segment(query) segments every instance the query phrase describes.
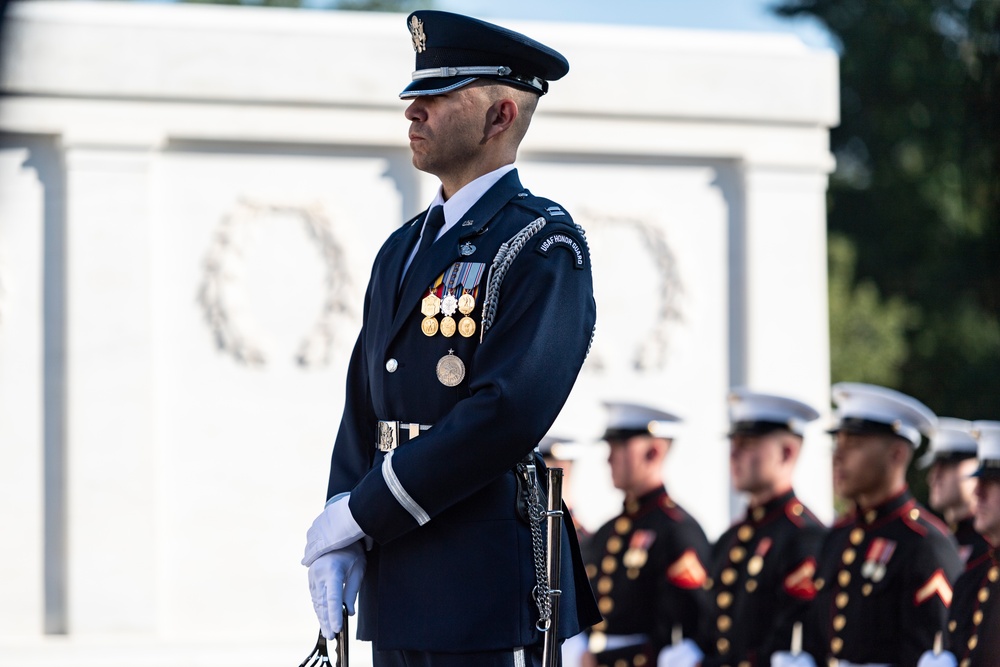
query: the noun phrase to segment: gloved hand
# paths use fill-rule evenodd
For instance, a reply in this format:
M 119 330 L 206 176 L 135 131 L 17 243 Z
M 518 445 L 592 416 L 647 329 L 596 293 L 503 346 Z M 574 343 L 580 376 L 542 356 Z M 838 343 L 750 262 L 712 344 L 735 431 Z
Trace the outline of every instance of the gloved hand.
M 326 553 L 317 557 L 308 569 L 309 588 L 315 612 L 319 621 L 323 636 L 330 640 L 341 630 L 342 622 L 341 606 L 345 604 L 349 615 L 354 615 L 356 599 L 366 570 L 366 560 L 365 551 L 361 542 L 357 541 L 347 547 Z
M 678 644 L 671 646 L 664 647 L 659 653 L 657 660 L 657 667 L 694 667 L 699 664 L 704 657 L 703 653 L 692 639 L 685 639 Z
M 817 667 L 811 655 L 804 653 L 793 654 L 789 652 L 782 651 L 773 653 L 771 657 L 771 667 Z
M 365 535 L 351 513 L 348 504 L 351 495 L 346 493 L 341 497 L 327 505 L 317 517 L 307 532 L 307 542 L 301 563 L 306 566 L 310 566 L 321 555 L 330 551 L 341 549 L 361 539 Z
M 957 667 L 957 659 L 950 651 L 942 651 L 936 654 L 931 651 L 926 651 L 921 656 L 916 667 Z

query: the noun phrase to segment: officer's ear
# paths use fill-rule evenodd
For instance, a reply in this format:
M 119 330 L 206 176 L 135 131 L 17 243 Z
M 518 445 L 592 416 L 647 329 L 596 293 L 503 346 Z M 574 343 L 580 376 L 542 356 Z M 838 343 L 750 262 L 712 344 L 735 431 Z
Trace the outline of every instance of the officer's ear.
M 519 109 L 515 100 L 509 97 L 503 97 L 493 101 L 487 113 L 485 135 L 487 139 L 506 131 L 512 126 L 519 113 Z

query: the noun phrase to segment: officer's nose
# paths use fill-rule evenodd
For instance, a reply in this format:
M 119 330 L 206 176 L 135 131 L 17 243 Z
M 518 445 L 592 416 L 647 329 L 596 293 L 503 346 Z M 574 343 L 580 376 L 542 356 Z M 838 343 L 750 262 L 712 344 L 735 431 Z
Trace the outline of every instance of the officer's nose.
M 422 97 L 416 97 L 408 106 L 404 112 L 404 115 L 407 120 L 414 121 L 421 121 L 426 119 L 426 109 Z

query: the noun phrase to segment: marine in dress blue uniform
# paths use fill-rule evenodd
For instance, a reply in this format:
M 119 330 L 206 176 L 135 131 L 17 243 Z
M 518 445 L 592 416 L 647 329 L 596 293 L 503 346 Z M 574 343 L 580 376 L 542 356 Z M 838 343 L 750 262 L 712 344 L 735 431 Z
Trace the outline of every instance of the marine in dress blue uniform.
M 501 27 L 447 12 L 417 11 L 406 19 L 418 66 L 401 97 L 414 100 L 407 110 L 415 165 L 441 177 L 445 232 L 432 229 L 443 211 L 431 209 L 414 217 L 389 237 L 375 259 L 364 302 L 364 321 L 348 370 L 345 409 L 333 451 L 326 508 L 310 529 L 304 563 L 310 563 L 310 588 L 324 634 L 336 631 L 341 599 L 353 610 L 353 595 L 360 581 L 358 637 L 373 642 L 375 665 L 508 665 L 536 663 L 542 641 L 531 530 L 524 515 L 525 477 L 519 463 L 543 464 L 533 451 L 558 414 L 575 381 L 589 348 L 596 316 L 588 248 L 583 232 L 557 203 L 529 193 L 508 162 L 458 180 L 441 176 L 450 165 L 427 166 L 452 136 L 435 136 L 436 128 L 465 119 L 438 115 L 432 105 L 464 100 L 474 107 L 466 128 L 489 128 L 528 110 L 510 105 L 540 95 L 569 69 L 564 57 L 548 47 Z M 574 533 L 564 528 L 559 638 L 567 638 L 600 619 L 587 583 Z M 495 101 L 480 102 L 483 86 L 504 86 Z M 470 187 L 486 191 L 467 202 Z M 490 148 L 493 134 L 480 142 Z
M 813 603 L 805 633 L 807 644 L 818 664 L 871 664 L 914 667 L 923 652 L 932 648 L 936 634 L 945 630 L 953 583 L 963 570 L 953 537 L 936 517 L 913 498 L 905 484 L 905 471 L 922 436 L 931 433 L 937 416 L 916 399 L 887 388 L 857 383 L 841 383 L 833 386 L 833 398 L 838 407 L 833 468 L 835 492 L 853 505 L 848 515 L 834 526 L 823 543 L 816 581 L 817 596 Z
M 702 667 L 769 667 L 773 653 L 790 649 L 794 623 L 803 621 L 810 602 L 815 598 L 814 578 L 820 543 L 827 529 L 796 496 L 791 481 L 803 440 L 805 426 L 820 416 L 813 407 L 791 398 L 737 388 L 729 394 L 731 470 L 734 487 L 750 496 L 745 516 L 722 534 L 713 547 L 710 583 L 713 606 L 702 643 L 705 654 Z
M 968 428 L 978 441 L 978 468 L 973 474 L 977 482 L 976 492 L 977 502 L 974 526 L 988 538 L 986 551 L 970 559 L 954 587 L 954 595 L 949 613 L 946 653 L 939 655 L 928 654 L 920 661 L 920 667 L 948 665 L 963 667 L 995 667 L 1000 661 L 1000 564 L 995 548 L 1000 541 L 1000 421 L 978 421 L 970 424 Z
M 622 512 L 595 532 L 585 548 L 585 563 L 604 620 L 590 631 L 589 650 L 599 667 L 654 666 L 662 649 L 683 640 L 692 643 L 708 611 L 708 596 L 704 586 L 709 543 L 699 523 L 670 497 L 662 483 L 663 458 L 677 431 L 678 417 L 670 412 L 645 405 L 617 402 L 608 404 L 609 414 L 604 439 L 610 444 L 613 483 L 626 493 Z
M 983 537 L 973 527 L 973 516 L 975 480 L 972 476 L 977 467 L 977 443 L 972 433 L 972 422 L 960 419 L 941 417 L 931 437 L 928 451 L 919 461 L 920 466 L 928 469 L 927 479 L 929 490 L 928 506 L 943 517 L 956 540 L 963 565 L 976 560 L 988 550 L 989 546 Z

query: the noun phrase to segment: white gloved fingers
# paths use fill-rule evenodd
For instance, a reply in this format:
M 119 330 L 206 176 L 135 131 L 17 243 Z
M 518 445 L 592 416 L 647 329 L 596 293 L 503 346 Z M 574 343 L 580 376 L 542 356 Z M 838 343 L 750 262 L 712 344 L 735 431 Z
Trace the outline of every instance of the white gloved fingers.
M 310 591 L 315 614 L 320 625 L 320 629 L 323 636 L 328 639 L 332 638 L 335 634 L 329 624 L 327 609 L 326 592 L 326 586 L 319 582 L 314 585 L 311 581 L 310 586 Z
M 336 624 L 331 624 L 331 617 L 330 602 L 331 592 L 342 591 L 343 585 L 343 577 L 339 572 L 340 568 L 336 554 L 324 554 L 310 566 L 308 572 L 310 593 L 315 613 L 319 622 L 322 634 L 328 639 L 332 639 L 339 629 L 340 619 L 339 606 L 335 607 L 337 611 L 336 617 Z
M 771 667 L 816 667 L 815 661 L 809 654 L 801 653 L 794 655 L 789 652 L 783 651 L 772 654 L 771 661 Z
M 356 602 L 366 570 L 366 557 L 362 554 L 354 563 L 348 573 L 344 588 L 344 596 L 343 601 L 347 609 L 349 615 L 354 615 Z
M 325 612 L 327 616 L 326 627 L 330 628 L 330 634 L 326 638 L 331 641 L 336 633 L 340 632 L 342 625 L 342 615 L 343 585 L 338 582 L 334 585 L 327 587 L 326 592 Z
M 704 654 L 693 640 L 689 639 L 684 639 L 680 644 L 663 648 L 658 655 L 657 662 L 657 667 L 694 667 L 700 663 L 704 656 Z
M 916 667 L 957 667 L 957 660 L 953 653 L 949 651 L 945 651 L 935 654 L 931 651 L 926 651 L 921 656 Z

